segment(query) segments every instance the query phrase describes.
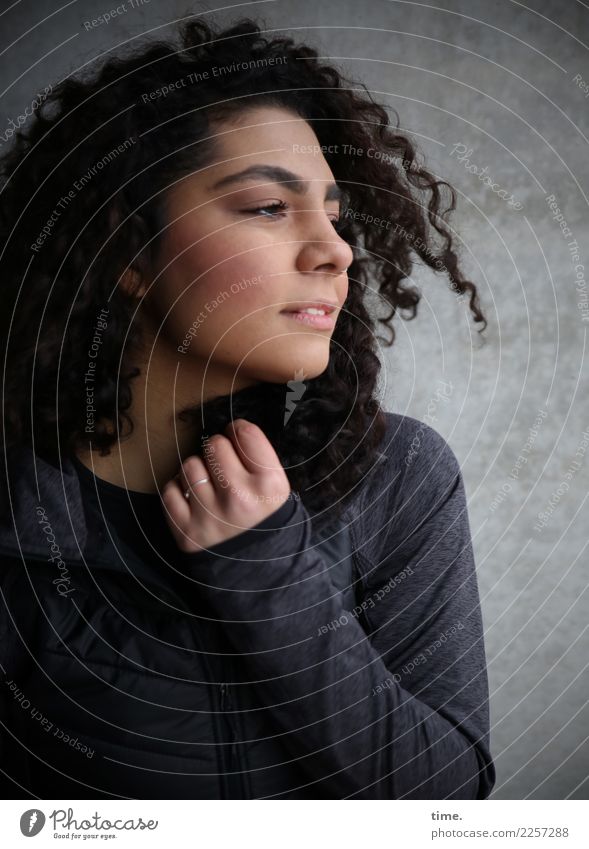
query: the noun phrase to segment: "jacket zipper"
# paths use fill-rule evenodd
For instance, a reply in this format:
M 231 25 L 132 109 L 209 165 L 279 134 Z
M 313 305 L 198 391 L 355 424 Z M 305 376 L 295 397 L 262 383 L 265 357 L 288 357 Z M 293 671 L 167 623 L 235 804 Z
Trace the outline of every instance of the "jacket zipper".
M 220 692 L 220 708 L 229 732 L 229 742 L 222 744 L 225 755 L 225 784 L 227 792 L 227 799 L 244 798 L 241 773 L 237 771 L 240 767 L 234 718 L 228 713 L 233 707 L 230 684 L 222 682 L 219 686 Z

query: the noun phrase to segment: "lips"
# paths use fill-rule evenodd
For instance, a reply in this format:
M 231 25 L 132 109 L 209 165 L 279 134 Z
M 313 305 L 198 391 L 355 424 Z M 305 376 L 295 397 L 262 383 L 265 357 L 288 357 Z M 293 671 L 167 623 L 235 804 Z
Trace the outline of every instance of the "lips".
M 335 326 L 335 320 L 333 316 L 329 315 L 312 314 L 301 311 L 283 311 L 281 314 L 285 315 L 285 318 L 290 321 L 294 321 L 317 330 L 333 330 Z
M 326 301 L 319 301 L 315 302 L 293 302 L 281 312 L 290 313 L 298 313 L 306 309 L 314 309 L 323 310 L 327 316 L 328 315 L 334 312 L 337 308 L 337 304 Z

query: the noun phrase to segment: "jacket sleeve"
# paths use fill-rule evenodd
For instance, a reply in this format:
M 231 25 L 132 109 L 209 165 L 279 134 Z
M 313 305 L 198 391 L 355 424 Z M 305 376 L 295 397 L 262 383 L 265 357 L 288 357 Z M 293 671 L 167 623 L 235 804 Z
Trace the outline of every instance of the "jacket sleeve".
M 0 799 L 17 799 L 32 798 L 26 785 L 26 777 L 23 773 L 23 758 L 27 755 L 19 741 L 19 735 L 15 719 L 17 706 L 13 692 L 15 686 L 12 682 L 12 675 L 21 671 L 25 663 L 24 651 L 18 652 L 16 636 L 9 612 L 10 587 L 17 570 L 11 560 L 0 555 Z
M 464 483 L 458 460 L 442 436 L 431 427 L 406 416 L 395 438 L 402 450 L 396 449 L 382 479 L 383 492 L 376 492 L 373 498 L 386 498 L 388 509 L 364 534 L 378 539 L 378 545 L 357 541 L 358 557 L 369 555 L 364 573 L 364 604 L 360 617 L 374 648 L 380 653 L 396 684 L 435 711 L 437 727 L 442 716 L 458 733 L 414 753 L 423 760 L 422 767 L 408 766 L 408 783 L 421 772 L 425 792 L 444 798 L 439 780 L 446 774 L 449 786 L 453 783 L 456 791 L 450 798 L 488 798 L 495 783 L 495 769 L 490 750 L 488 679 L 481 609 Z M 477 761 L 469 771 L 466 758 L 460 756 L 460 734 L 473 746 Z M 364 504 L 368 516 L 375 512 L 369 504 Z M 417 730 L 419 717 L 417 713 L 413 727 Z
M 480 615 L 463 485 L 456 459 L 445 442 L 445 456 L 409 515 L 392 519 L 380 532 L 382 560 L 366 572 L 361 603 L 352 611 L 346 611 L 329 578 L 329 566 L 312 546 L 310 517 L 301 500 L 287 501 L 260 525 L 206 551 L 181 556 L 180 561 L 216 613 L 231 642 L 255 673 L 260 696 L 286 732 L 284 741 L 309 776 L 310 789 L 316 789 L 318 798 L 483 798 L 490 786 L 492 765 L 487 764 L 486 783 L 479 778 L 485 765 L 478 746 L 486 751 L 486 680 Z M 403 524 L 405 541 L 398 546 L 395 535 Z M 227 556 L 240 543 L 239 558 Z M 410 475 L 413 480 L 421 477 L 417 465 Z M 473 639 L 480 648 L 469 654 Z M 407 606 L 416 597 L 421 605 Z

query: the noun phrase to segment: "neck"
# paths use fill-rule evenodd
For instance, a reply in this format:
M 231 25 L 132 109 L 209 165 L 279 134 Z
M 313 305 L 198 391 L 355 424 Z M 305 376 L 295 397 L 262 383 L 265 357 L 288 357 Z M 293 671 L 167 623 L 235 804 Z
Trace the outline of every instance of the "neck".
M 177 353 L 173 354 L 160 344 L 159 349 L 150 351 L 148 362 L 138 363 L 140 375 L 133 380 L 133 401 L 128 413 L 133 423 L 133 432 L 114 443 L 109 455 L 102 457 L 97 450 L 87 449 L 76 452 L 79 460 L 101 478 L 115 485 L 139 492 L 160 493 L 166 483 L 177 475 L 181 464 L 190 456 L 200 453 L 201 425 L 196 415 L 189 421 L 181 421 L 177 415 L 184 409 L 201 405 L 212 398 L 236 392 L 259 381 L 245 380 L 238 384 L 233 382 L 234 370 L 230 374 L 220 366 L 212 366 L 209 359 L 206 364 L 193 357 L 178 359 Z

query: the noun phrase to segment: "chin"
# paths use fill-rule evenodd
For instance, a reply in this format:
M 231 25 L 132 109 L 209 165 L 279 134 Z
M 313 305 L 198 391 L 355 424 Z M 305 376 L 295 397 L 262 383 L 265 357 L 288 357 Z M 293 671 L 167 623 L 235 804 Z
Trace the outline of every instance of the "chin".
M 327 368 L 328 364 L 328 360 L 318 363 L 317 360 L 310 361 L 302 357 L 293 359 L 290 365 L 280 368 L 276 364 L 271 368 L 266 367 L 261 369 L 256 369 L 249 372 L 253 381 L 258 382 L 283 383 L 285 384 L 294 381 L 310 380 L 315 378 L 322 374 Z
M 258 347 L 256 353 L 255 360 L 242 361 L 239 371 L 252 379 L 276 383 L 287 383 L 293 380 L 310 380 L 322 374 L 329 366 L 330 344 L 329 336 L 315 341 L 305 334 L 300 336 L 294 344 L 291 338 L 286 345 L 284 339 L 280 340 L 281 344 L 269 343 Z
M 295 368 L 291 367 L 288 371 L 284 371 L 279 382 L 287 383 L 291 381 L 311 380 L 316 378 L 325 372 L 328 366 L 328 359 L 324 362 L 319 363 L 315 360 L 311 362 L 306 361 L 302 357 Z

